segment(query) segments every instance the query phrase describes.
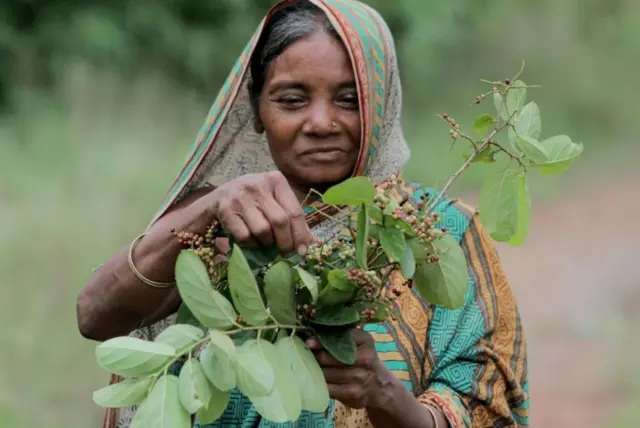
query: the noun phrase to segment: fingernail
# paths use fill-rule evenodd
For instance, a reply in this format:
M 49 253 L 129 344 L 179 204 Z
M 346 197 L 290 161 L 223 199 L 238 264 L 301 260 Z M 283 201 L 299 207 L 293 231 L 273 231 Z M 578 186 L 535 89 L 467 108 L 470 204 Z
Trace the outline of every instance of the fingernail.
M 318 346 L 318 342 L 314 339 L 307 339 L 306 343 L 308 347 L 312 348 Z
M 304 245 L 300 245 L 297 250 L 298 255 L 303 256 L 305 256 L 307 253 L 307 246 L 303 244 Z

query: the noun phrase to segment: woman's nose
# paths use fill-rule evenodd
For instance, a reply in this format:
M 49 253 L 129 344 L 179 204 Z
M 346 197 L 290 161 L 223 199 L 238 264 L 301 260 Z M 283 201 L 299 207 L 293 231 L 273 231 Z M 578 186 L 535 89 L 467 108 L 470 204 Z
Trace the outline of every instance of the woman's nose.
M 322 102 L 318 102 L 311 105 L 308 111 L 308 116 L 303 127 L 303 133 L 312 134 L 320 136 L 330 134 L 336 132 L 337 128 L 337 122 L 335 119 L 335 111 L 333 107 L 330 103 Z

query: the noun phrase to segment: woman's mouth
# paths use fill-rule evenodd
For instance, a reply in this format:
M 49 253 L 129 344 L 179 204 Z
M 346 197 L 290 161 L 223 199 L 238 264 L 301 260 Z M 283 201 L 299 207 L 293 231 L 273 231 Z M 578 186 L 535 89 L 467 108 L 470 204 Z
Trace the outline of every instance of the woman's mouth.
M 339 161 L 343 159 L 347 153 L 343 149 L 339 147 L 320 147 L 303 151 L 302 156 L 315 162 L 322 163 L 331 163 Z

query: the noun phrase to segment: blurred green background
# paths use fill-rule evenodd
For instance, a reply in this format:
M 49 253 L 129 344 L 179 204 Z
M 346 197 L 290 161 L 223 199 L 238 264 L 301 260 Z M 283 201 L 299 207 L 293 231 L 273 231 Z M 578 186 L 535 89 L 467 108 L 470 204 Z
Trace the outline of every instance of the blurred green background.
M 145 227 L 173 179 L 230 67 L 272 0 L 198 0 L 76 1 L 16 0 L 0 3 L 0 285 L 0 427 L 97 428 L 102 412 L 91 402 L 91 393 L 109 379 L 94 363 L 94 344 L 81 338 L 75 326 L 75 298 L 93 269 Z M 640 424 L 637 349 L 634 328 L 640 324 L 640 274 L 632 239 L 639 236 L 637 195 L 640 123 L 637 119 L 640 75 L 640 2 L 629 0 L 447 0 L 369 0 L 388 21 L 397 41 L 404 88 L 404 127 L 413 152 L 407 172 L 414 179 L 440 186 L 460 164 L 462 147 L 451 150 L 447 128 L 435 115 L 446 111 L 466 127 L 478 113 L 490 111 L 491 105 L 469 106 L 474 97 L 487 88 L 479 79 L 503 79 L 514 74 L 525 60 L 524 82 L 543 85 L 529 93 L 542 110 L 543 137 L 563 132 L 584 143 L 586 153 L 566 175 L 534 180 L 534 215 L 530 238 L 521 249 L 498 246 L 520 303 L 529 343 L 533 426 L 594 427 L 634 427 Z M 484 168 L 470 168 L 453 190 L 474 203 Z

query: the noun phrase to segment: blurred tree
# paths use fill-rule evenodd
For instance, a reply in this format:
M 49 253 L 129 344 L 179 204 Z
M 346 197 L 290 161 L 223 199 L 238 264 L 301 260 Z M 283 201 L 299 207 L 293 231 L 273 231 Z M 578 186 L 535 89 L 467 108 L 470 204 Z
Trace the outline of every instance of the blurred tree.
M 94 0 L 55 2 L 43 0 L 15 0 L 0 3 L 0 100 L 6 100 L 7 88 L 14 85 L 48 85 L 69 60 L 80 58 L 96 66 L 114 68 L 123 73 L 138 73 L 149 67 L 159 69 L 178 82 L 194 87 L 208 94 L 216 90 L 257 24 L 275 0 L 224 0 L 205 2 L 194 0 L 113 0 L 108 3 Z M 439 46 L 448 46 L 453 42 L 457 17 L 462 17 L 464 3 L 459 0 L 451 2 L 412 0 L 400 0 L 394 3 L 383 0 L 369 0 L 370 4 L 378 9 L 388 22 L 400 50 L 406 50 L 410 58 L 418 52 L 424 66 L 414 67 L 420 75 L 427 69 L 437 68 L 435 58 Z M 406 38 L 409 42 L 407 46 L 402 43 Z

